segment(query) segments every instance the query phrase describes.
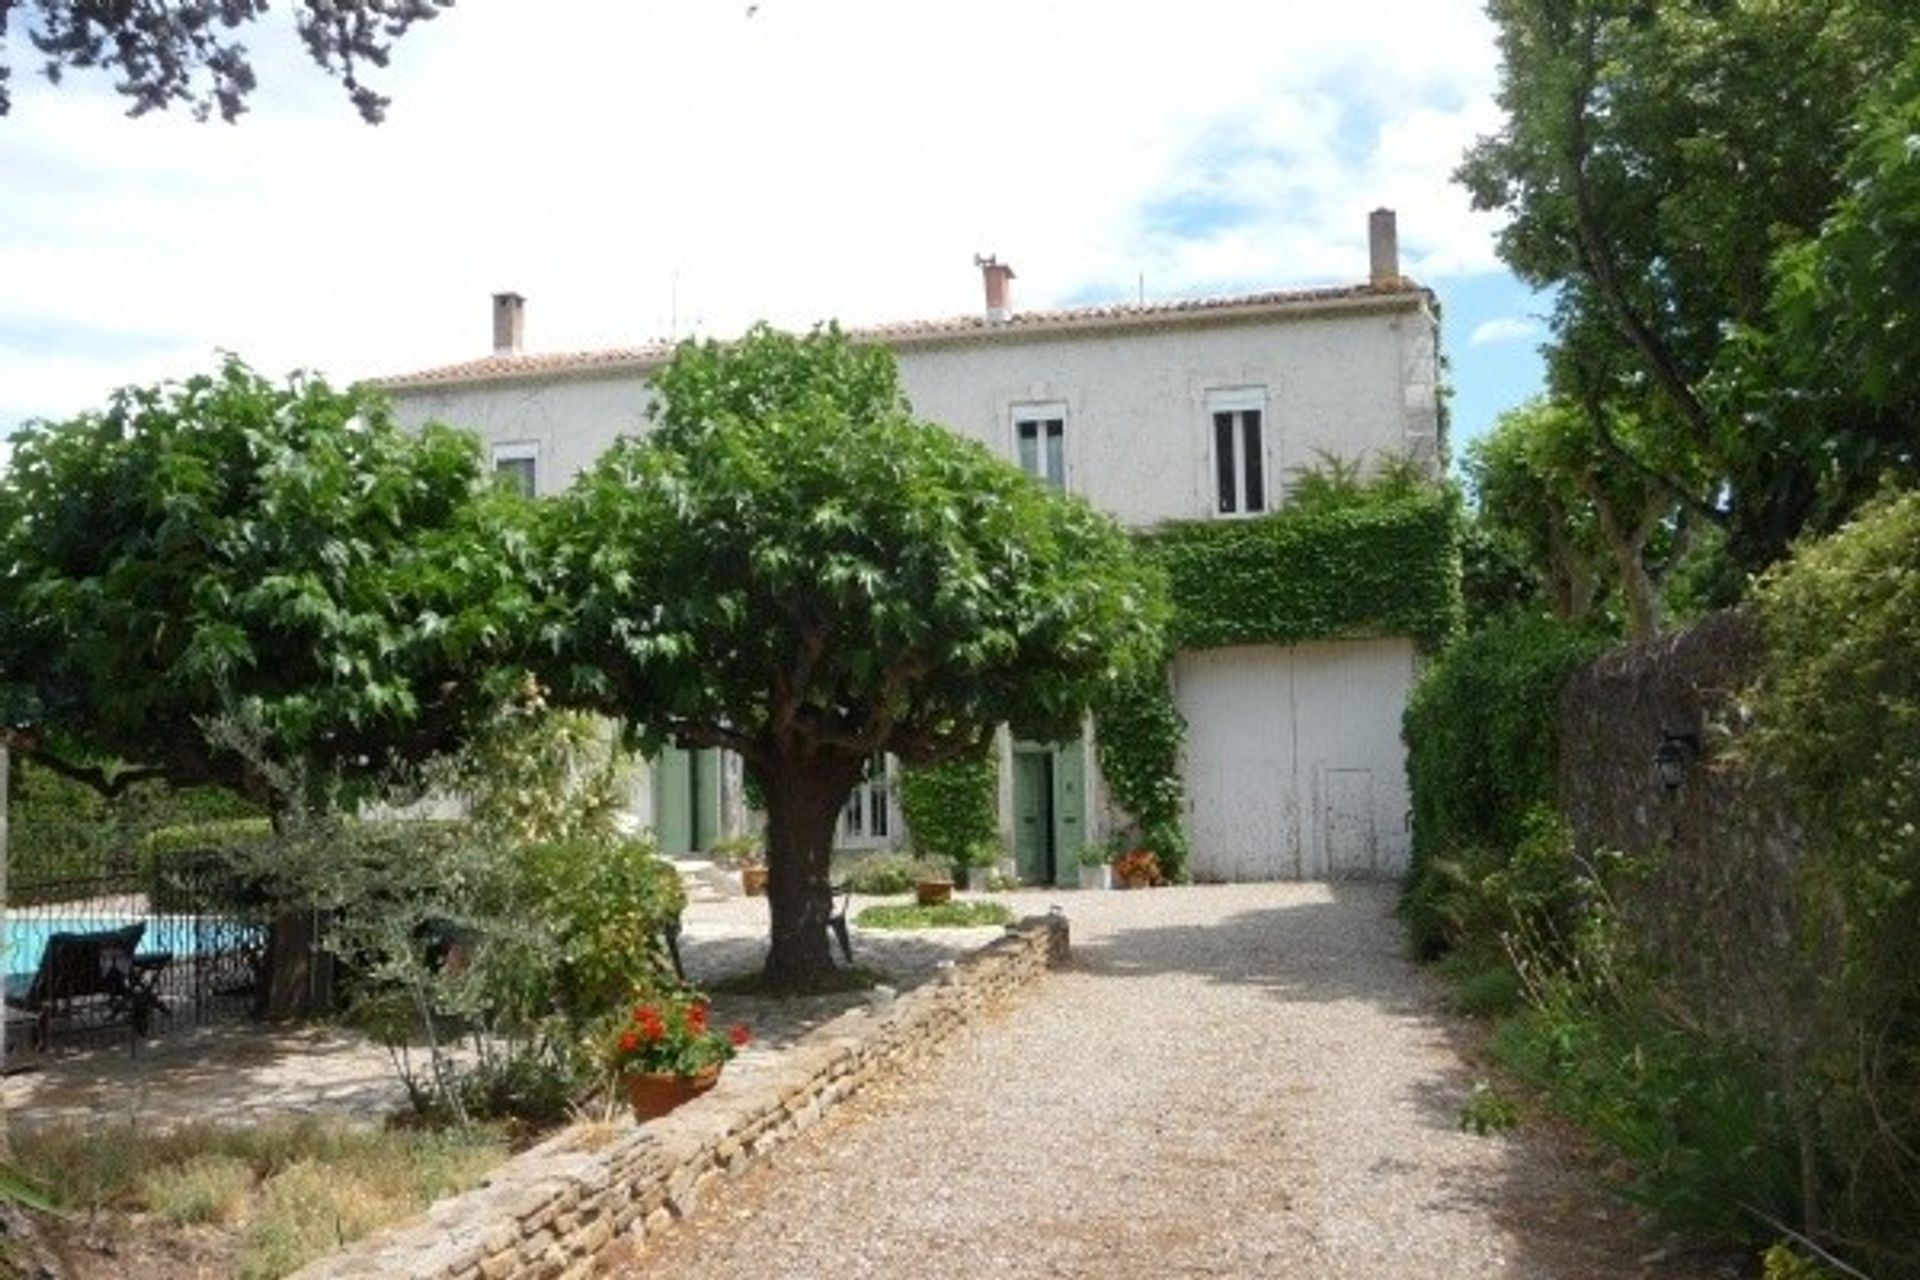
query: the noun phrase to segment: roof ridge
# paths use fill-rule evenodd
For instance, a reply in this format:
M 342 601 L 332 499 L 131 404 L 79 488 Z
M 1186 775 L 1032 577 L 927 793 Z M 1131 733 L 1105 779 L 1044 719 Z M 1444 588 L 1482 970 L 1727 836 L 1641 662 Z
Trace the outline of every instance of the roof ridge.
M 845 328 L 846 335 L 855 341 L 930 340 L 1052 330 L 1190 316 L 1213 316 L 1242 309 L 1289 308 L 1316 304 L 1426 296 L 1429 291 L 1403 276 L 1390 285 L 1361 284 L 1265 291 L 1140 302 L 1095 303 L 1069 307 L 1017 312 L 996 321 L 981 314 L 891 321 Z M 374 386 L 403 387 L 506 379 L 607 368 L 624 368 L 663 362 L 670 356 L 678 340 L 660 339 L 638 345 L 575 351 L 486 356 L 412 372 L 368 379 Z

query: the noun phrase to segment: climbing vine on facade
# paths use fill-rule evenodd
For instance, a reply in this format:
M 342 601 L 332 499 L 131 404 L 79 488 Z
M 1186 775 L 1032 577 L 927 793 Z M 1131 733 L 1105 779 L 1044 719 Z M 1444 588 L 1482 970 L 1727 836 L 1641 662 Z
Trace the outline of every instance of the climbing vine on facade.
M 1186 726 L 1174 703 L 1166 666 L 1117 685 L 1094 706 L 1096 759 L 1114 801 L 1134 819 L 1140 842 L 1157 854 L 1163 874 L 1174 880 L 1185 880 L 1188 845 L 1182 822 L 1184 791 L 1179 764 Z
M 927 766 L 905 767 L 900 780 L 900 804 L 914 847 L 920 853 L 959 864 L 985 863 L 998 853 L 997 769 L 995 756 L 990 751 L 976 758 L 961 758 Z
M 1333 639 L 1409 635 L 1425 650 L 1437 649 L 1458 628 L 1461 612 L 1457 499 L 1451 490 L 1427 480 L 1412 464 L 1393 464 L 1364 480 L 1359 466 L 1328 458 L 1320 468 L 1295 473 L 1287 505 L 1273 515 L 1251 520 L 1177 522 L 1141 535 L 1142 550 L 1168 574 L 1173 604 L 1168 653 L 1244 644 L 1291 644 Z M 1187 853 L 1180 760 L 1185 728 L 1174 701 L 1166 663 L 1117 686 L 1095 704 L 1097 759 L 1115 802 L 1134 820 L 1141 842 L 1154 850 L 1171 877 L 1183 878 Z
M 1412 636 L 1424 651 L 1438 648 L 1457 628 L 1460 616 L 1457 499 L 1447 489 L 1392 471 L 1369 484 L 1317 477 L 1295 483 L 1308 489 L 1275 514 L 1257 519 L 1177 522 L 1143 536 L 1143 548 L 1167 570 L 1175 603 L 1170 639 L 1175 650 L 1401 635 Z

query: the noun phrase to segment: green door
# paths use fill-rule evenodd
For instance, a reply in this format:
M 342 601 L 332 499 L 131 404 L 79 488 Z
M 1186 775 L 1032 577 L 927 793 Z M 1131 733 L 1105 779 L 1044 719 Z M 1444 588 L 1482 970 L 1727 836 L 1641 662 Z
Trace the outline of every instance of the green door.
M 691 774 L 689 790 L 692 809 L 691 836 L 693 849 L 705 851 L 721 838 L 721 763 L 719 749 L 704 748 L 690 754 Z
M 1023 883 L 1077 885 L 1076 853 L 1085 840 L 1084 745 L 1077 739 L 1054 747 L 1016 746 L 1013 753 L 1013 776 L 1016 871 Z
M 1023 883 L 1050 883 L 1053 823 L 1051 810 L 1053 791 L 1051 753 L 1045 749 L 1016 747 L 1013 753 L 1014 836 L 1016 873 Z
M 655 757 L 652 770 L 655 835 L 663 856 L 682 856 L 707 848 L 721 836 L 720 760 L 716 749 L 687 750 L 668 746 Z
M 693 758 L 686 750 L 670 746 L 662 749 L 652 761 L 653 812 L 655 835 L 661 855 L 672 857 L 688 855 L 694 847 Z
M 1078 886 L 1077 853 L 1085 841 L 1084 766 L 1084 744 L 1079 738 L 1056 747 L 1051 758 L 1052 861 L 1050 881 L 1056 885 Z

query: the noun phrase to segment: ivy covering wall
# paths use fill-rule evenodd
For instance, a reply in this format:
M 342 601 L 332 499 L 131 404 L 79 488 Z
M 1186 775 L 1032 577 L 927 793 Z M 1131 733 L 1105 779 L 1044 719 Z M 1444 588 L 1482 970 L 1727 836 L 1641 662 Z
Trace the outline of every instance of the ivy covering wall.
M 1323 469 L 1296 474 L 1288 506 L 1257 519 L 1177 522 L 1140 535 L 1142 550 L 1167 573 L 1173 606 L 1168 653 L 1246 644 L 1288 645 L 1330 639 L 1409 636 L 1424 650 L 1435 650 L 1458 629 L 1461 614 L 1457 501 L 1452 491 L 1425 480 L 1412 466 L 1391 466 L 1373 480 L 1361 480 L 1356 467 L 1330 461 Z M 1181 820 L 1185 797 L 1178 764 L 1185 729 L 1164 670 L 1116 688 L 1095 707 L 1098 763 L 1112 794 L 1172 878 L 1184 878 L 1187 847 Z
M 1096 759 L 1113 799 L 1135 821 L 1140 842 L 1156 854 L 1163 874 L 1176 881 L 1185 880 L 1188 845 L 1182 821 L 1184 790 L 1178 761 L 1185 734 L 1185 723 L 1174 704 L 1165 665 L 1115 687 L 1094 707 Z
M 1373 484 L 1323 483 L 1273 515 L 1256 519 L 1178 522 L 1142 536 L 1143 548 L 1167 570 L 1174 604 L 1171 644 L 1176 651 L 1250 644 L 1290 644 L 1333 639 L 1410 635 L 1423 650 L 1435 650 L 1457 629 L 1461 615 L 1455 498 L 1450 491 L 1392 473 Z
M 900 807 L 916 852 L 958 864 L 984 864 L 998 857 L 997 761 L 990 751 L 976 759 L 955 759 L 935 765 L 903 768 L 900 780 Z

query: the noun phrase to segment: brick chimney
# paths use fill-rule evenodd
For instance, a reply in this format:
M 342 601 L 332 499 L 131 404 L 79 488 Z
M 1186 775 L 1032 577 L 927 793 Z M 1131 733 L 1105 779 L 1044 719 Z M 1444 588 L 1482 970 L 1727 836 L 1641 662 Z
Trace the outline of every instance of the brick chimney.
M 1370 284 L 1377 288 L 1397 288 L 1401 282 L 1397 246 L 1397 221 L 1395 211 L 1385 208 L 1380 208 L 1371 212 L 1369 220 Z
M 985 293 L 986 316 L 987 322 L 996 324 L 1005 322 L 1010 317 L 1010 294 L 1009 285 L 1015 274 L 1011 266 L 999 263 L 994 255 L 975 255 L 975 264 L 982 270 Z
M 494 355 L 511 356 L 520 354 L 523 347 L 525 299 L 517 293 L 505 292 L 493 294 L 493 339 Z

